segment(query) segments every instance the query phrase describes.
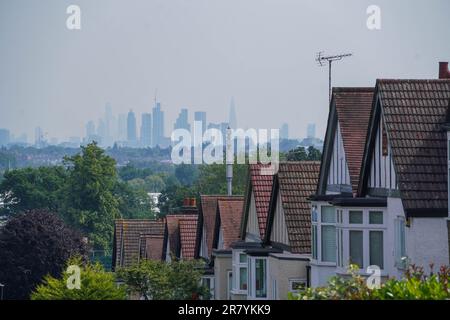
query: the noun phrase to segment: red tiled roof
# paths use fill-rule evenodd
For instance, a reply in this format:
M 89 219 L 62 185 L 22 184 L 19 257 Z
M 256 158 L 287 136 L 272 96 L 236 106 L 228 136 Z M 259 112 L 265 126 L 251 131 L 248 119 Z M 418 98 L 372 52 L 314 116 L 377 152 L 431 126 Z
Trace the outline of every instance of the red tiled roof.
M 180 229 L 180 219 L 191 219 L 197 221 L 198 217 L 197 211 L 193 213 L 189 213 L 183 214 L 181 213 L 169 214 L 165 216 L 167 223 L 168 235 L 170 250 L 170 254 L 174 255 L 175 257 L 179 257 L 181 248 Z
M 251 188 L 254 196 L 259 227 L 261 240 L 263 239 L 265 234 L 267 218 L 268 213 L 273 181 L 273 175 L 261 175 L 261 169 L 269 167 L 268 165 L 256 164 L 250 164 L 249 167 Z
M 141 235 L 157 235 L 164 236 L 165 230 L 165 224 L 164 220 L 136 219 L 118 219 L 120 220 L 115 220 L 113 258 L 113 263 L 115 268 L 124 267 L 128 267 L 134 263 L 137 262 L 140 256 L 140 245 Z
M 164 260 L 164 235 L 141 235 L 140 238 L 141 243 L 140 244 L 141 258 L 152 260 Z
M 308 198 L 316 189 L 320 168 L 320 161 L 300 161 L 298 162 L 284 162 L 280 163 L 279 170 L 276 177 L 277 180 L 284 213 L 290 247 L 292 253 L 311 253 L 310 229 L 311 227 L 310 202 Z M 271 208 L 271 220 L 273 218 L 275 207 Z
M 195 252 L 197 236 L 197 231 L 198 215 L 188 215 L 179 218 L 180 243 L 181 249 L 181 255 L 183 259 L 189 260 L 195 258 Z
M 357 192 L 365 144 L 368 129 L 369 121 L 373 98 L 374 88 L 359 88 L 352 87 L 348 88 L 333 88 L 333 99 L 335 103 L 338 121 L 339 123 L 346 157 L 348 166 L 353 194 Z
M 224 195 L 200 195 L 201 208 L 201 212 L 203 224 L 206 235 L 206 241 L 208 250 L 208 254 L 211 256 L 213 248 L 214 239 L 214 235 L 216 227 L 217 209 L 217 203 L 218 199 L 226 199 L 230 197 Z M 199 226 L 199 230 L 203 230 L 202 226 Z M 239 224 L 237 227 L 239 228 Z M 237 196 L 230 196 L 233 197 Z
M 448 205 L 447 180 L 447 135 L 441 126 L 445 123 L 450 99 L 450 79 L 432 80 L 383 80 L 377 80 L 377 87 L 381 103 L 389 141 L 391 146 L 395 169 L 402 200 L 405 211 L 410 212 L 419 209 L 440 209 L 446 214 Z
M 244 199 L 243 197 L 236 197 L 229 199 L 218 199 L 218 211 L 220 219 L 220 226 L 223 235 L 224 249 L 229 249 L 232 243 L 239 240 L 240 227 L 240 223 L 242 219 Z

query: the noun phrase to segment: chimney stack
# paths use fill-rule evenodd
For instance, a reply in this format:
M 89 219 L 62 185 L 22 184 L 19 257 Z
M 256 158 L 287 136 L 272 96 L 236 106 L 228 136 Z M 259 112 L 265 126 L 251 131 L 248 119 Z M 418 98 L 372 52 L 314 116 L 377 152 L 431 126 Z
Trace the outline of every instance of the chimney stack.
M 450 79 L 450 72 L 448 66 L 448 62 L 439 62 L 439 79 Z

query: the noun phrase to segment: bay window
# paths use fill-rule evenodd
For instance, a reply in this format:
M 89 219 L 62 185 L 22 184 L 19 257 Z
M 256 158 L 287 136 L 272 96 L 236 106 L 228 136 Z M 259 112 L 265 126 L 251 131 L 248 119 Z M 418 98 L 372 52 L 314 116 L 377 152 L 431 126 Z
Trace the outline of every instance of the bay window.
M 338 244 L 337 248 L 338 260 L 338 266 L 344 272 L 348 264 L 358 265 L 359 269 L 364 269 L 371 265 L 375 265 L 384 270 L 385 258 L 385 233 L 386 227 L 384 219 L 384 211 L 380 210 L 362 209 L 343 209 L 336 210 L 344 215 L 340 220 L 338 214 L 338 223 L 336 227 L 337 238 Z
M 248 261 L 247 254 L 244 253 L 243 250 L 233 250 L 233 262 L 232 260 L 233 268 L 233 292 L 237 294 L 247 294 L 248 278 Z
M 268 280 L 267 263 L 267 257 L 249 257 L 249 278 L 248 299 L 267 299 L 267 284 Z

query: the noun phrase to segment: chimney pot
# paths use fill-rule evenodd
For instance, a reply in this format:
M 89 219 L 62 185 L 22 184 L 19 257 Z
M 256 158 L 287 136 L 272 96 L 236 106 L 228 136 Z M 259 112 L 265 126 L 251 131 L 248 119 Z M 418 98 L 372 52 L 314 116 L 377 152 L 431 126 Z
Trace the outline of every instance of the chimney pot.
M 196 207 L 196 198 L 191 198 L 190 201 L 190 206 L 192 207 Z
M 450 79 L 450 72 L 448 68 L 448 62 L 439 62 L 439 79 Z
M 185 198 L 183 201 L 183 206 L 186 207 L 190 206 L 190 198 Z

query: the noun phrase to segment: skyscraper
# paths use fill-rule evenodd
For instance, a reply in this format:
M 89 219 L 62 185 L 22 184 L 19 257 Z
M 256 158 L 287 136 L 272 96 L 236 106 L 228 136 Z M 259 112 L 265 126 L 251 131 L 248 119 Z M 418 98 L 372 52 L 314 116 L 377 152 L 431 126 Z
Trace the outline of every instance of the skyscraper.
M 156 106 L 152 109 L 153 113 L 152 140 L 152 146 L 161 146 L 165 144 L 164 137 L 164 113 L 165 112 L 161 111 L 161 107 L 160 102 L 156 102 Z
M 0 147 L 8 145 L 10 142 L 10 134 L 9 130 L 5 129 L 0 129 Z
M 149 147 L 151 146 L 152 126 L 152 117 L 150 113 L 143 113 L 141 117 L 141 129 L 140 136 L 141 146 L 144 147 Z
M 237 127 L 237 118 L 236 114 L 234 98 L 231 98 L 229 113 L 229 121 L 228 123 L 231 129 L 236 129 Z
M 40 127 L 36 127 L 35 130 L 35 145 L 37 148 L 41 148 L 45 146 L 44 134 L 42 128 Z
M 125 114 L 119 114 L 118 117 L 118 140 L 122 142 L 127 140 L 127 115 Z
M 136 118 L 134 112 L 131 110 L 130 110 L 127 117 L 127 140 L 130 144 L 131 145 L 135 145 L 137 141 L 136 121 Z
M 287 123 L 283 123 L 280 129 L 280 135 L 279 133 L 280 139 L 289 139 L 289 128 Z
M 114 118 L 112 112 L 112 108 L 109 102 L 105 106 L 104 122 L 105 124 L 105 131 L 103 143 L 106 146 L 111 146 L 113 143 L 113 137 L 115 134 Z
M 202 133 L 204 133 L 206 129 L 206 112 L 200 111 L 198 111 L 194 113 L 194 121 L 198 121 L 202 123 Z
M 95 131 L 95 125 L 94 121 L 89 121 L 86 125 L 86 138 L 89 139 L 90 139 L 90 137 L 94 136 L 96 132 Z
M 184 109 L 181 109 L 180 113 L 174 125 L 174 129 L 185 129 L 189 131 L 190 131 L 190 125 L 188 121 L 188 111 L 186 108 L 182 108 Z
M 315 138 L 316 134 L 316 127 L 315 123 L 309 123 L 307 127 L 307 138 Z

